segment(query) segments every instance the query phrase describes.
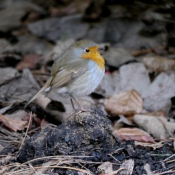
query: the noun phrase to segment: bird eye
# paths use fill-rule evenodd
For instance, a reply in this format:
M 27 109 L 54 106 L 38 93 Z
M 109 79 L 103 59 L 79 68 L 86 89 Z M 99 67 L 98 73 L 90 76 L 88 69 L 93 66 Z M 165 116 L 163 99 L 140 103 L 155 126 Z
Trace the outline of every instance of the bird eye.
M 89 52 L 90 50 L 89 49 L 85 49 L 85 52 Z

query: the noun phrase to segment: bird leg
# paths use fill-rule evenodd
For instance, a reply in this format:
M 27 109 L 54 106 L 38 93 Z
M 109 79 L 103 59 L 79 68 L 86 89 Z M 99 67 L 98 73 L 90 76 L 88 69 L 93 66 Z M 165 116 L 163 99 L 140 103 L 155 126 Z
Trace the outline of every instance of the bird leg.
M 73 103 L 73 100 L 72 95 L 70 99 L 72 105 L 73 111 L 76 113 L 77 112 Z
M 71 98 L 70 99 L 74 112 L 74 113 L 69 116 L 72 116 L 74 114 L 75 119 L 78 123 L 82 124 L 81 118 L 79 114 L 86 111 L 92 112 L 92 110 L 90 109 L 84 109 L 80 104 L 78 101 L 79 100 L 77 100 L 72 96 L 70 95 Z M 76 110 L 74 105 L 73 100 L 75 101 L 79 108 L 78 112 L 77 110 Z
M 85 110 L 80 104 L 78 101 L 79 100 L 77 100 L 73 97 L 74 100 L 78 106 L 81 111 L 84 111 Z
M 88 111 L 91 112 L 93 111 L 90 109 L 84 109 L 80 104 L 77 99 L 76 99 L 72 96 L 71 95 L 71 100 L 72 106 L 75 112 L 79 114 L 79 113 Z M 79 111 L 77 112 L 73 103 L 73 99 L 75 101 L 79 108 Z

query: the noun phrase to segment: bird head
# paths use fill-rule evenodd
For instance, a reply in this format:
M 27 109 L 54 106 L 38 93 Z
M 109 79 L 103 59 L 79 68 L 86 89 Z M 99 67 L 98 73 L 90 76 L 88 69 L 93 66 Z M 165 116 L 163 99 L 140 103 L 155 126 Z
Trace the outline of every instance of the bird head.
M 87 59 L 91 60 L 95 62 L 103 69 L 104 69 L 104 60 L 99 51 L 103 49 L 100 49 L 96 43 L 90 40 L 86 40 L 88 39 L 84 40 L 81 40 L 75 43 L 72 48 L 74 48 L 74 52 L 76 55 L 78 57 L 82 59 Z

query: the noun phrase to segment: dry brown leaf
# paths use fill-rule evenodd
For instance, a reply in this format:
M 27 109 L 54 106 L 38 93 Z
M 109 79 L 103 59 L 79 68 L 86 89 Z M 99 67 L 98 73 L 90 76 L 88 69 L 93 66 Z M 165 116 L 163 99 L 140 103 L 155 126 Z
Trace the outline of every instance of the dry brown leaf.
M 175 130 L 175 123 L 171 122 L 168 122 L 166 118 L 162 117 L 153 116 L 142 114 L 135 114 L 133 120 L 139 127 L 143 128 L 143 129 L 151 134 L 156 138 L 165 139 L 165 138 L 169 138 Z
M 31 54 L 27 55 L 21 62 L 20 61 L 16 67 L 16 69 L 20 71 L 24 69 L 24 68 L 28 68 L 32 69 L 36 67 L 36 65 L 39 61 L 40 60 L 40 56 L 36 54 Z
M 5 116 L 11 119 L 20 120 L 24 120 L 28 115 L 28 113 L 24 110 L 16 110 L 18 111 L 14 111 L 14 112 L 9 114 L 5 114 Z
M 41 119 L 34 115 L 32 119 L 35 123 L 36 127 L 40 127 L 41 125 Z M 27 120 L 31 119 L 30 118 L 30 115 L 29 118 Z M 31 123 L 32 123 L 32 122 L 31 121 Z
M 58 8 L 54 7 L 51 7 L 50 10 L 50 15 L 54 17 L 56 16 L 60 16 L 59 17 L 73 14 L 77 13 L 77 4 L 74 2 L 70 3 L 69 5 L 62 7 L 62 6 Z
M 160 111 L 147 112 L 143 114 L 149 116 L 162 117 L 166 117 L 165 113 L 163 111 L 159 110 Z M 133 115 L 133 117 L 134 117 L 134 116 Z
M 128 116 L 127 119 L 125 116 L 121 115 L 119 115 L 119 117 L 120 119 L 113 122 L 113 127 L 116 131 L 117 130 L 121 128 L 125 125 L 132 126 L 134 126 L 132 122 L 133 121 L 128 120 Z M 133 116 L 132 117 L 133 119 Z
M 165 57 L 155 56 L 151 56 L 147 57 L 149 56 L 143 58 L 144 65 L 145 64 L 148 68 L 151 72 L 159 72 L 157 73 L 164 71 L 175 70 L 175 61 L 174 59 L 170 59 Z
M 152 49 L 148 48 L 146 49 L 141 49 L 132 51 L 131 54 L 132 56 L 136 57 L 141 55 L 145 55 L 145 54 L 153 52 L 152 51 Z
M 114 131 L 117 137 L 121 140 L 130 140 L 142 142 L 151 143 L 155 143 L 153 139 L 149 134 L 144 131 L 137 128 L 121 128 L 121 129 Z
M 145 143 L 136 141 L 134 142 L 136 146 L 140 146 L 153 148 L 153 150 L 158 149 L 156 148 L 160 148 L 164 145 L 163 142 L 151 143 Z
M 40 124 L 42 129 L 46 128 L 49 124 L 45 119 L 42 119 Z
M 105 101 L 105 107 L 106 111 L 110 113 L 111 115 L 115 116 L 120 114 L 127 115 L 131 115 L 136 113 L 140 113 L 142 111 L 143 105 L 143 101 L 139 93 L 135 90 L 130 90 L 132 91 L 123 92 L 114 95 L 110 98 L 106 100 Z
M 26 127 L 28 122 L 26 121 L 12 119 L 5 116 L 1 114 L 0 115 L 0 122 L 2 123 L 7 127 L 13 131 L 22 130 Z

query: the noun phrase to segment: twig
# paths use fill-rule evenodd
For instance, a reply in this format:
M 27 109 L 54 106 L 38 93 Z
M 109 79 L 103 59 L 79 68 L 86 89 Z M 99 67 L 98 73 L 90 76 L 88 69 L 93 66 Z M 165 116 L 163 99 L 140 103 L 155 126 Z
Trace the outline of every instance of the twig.
M 19 150 L 19 152 L 22 147 L 27 136 L 27 135 L 31 121 L 32 117 L 32 113 L 31 111 L 30 116 L 27 128 L 25 134 L 25 135 L 20 146 Z
M 40 166 L 38 167 L 34 167 L 34 169 L 49 168 L 58 168 L 67 169 L 74 170 L 85 173 L 89 175 L 93 175 L 85 170 L 78 168 L 71 167 L 65 166 Z M 10 173 L 9 174 L 11 174 L 11 173 L 13 174 L 17 173 L 15 174 L 20 174 L 18 173 L 23 172 L 20 170 L 16 171 L 14 171 Z M 27 169 L 30 171 L 31 169 L 32 168 L 28 168 L 26 169 L 22 171 L 26 171 L 25 172 L 25 175 L 27 173 L 27 171 L 26 173 Z M 5 173 L 7 175 L 9 175 L 7 174 Z
M 77 162 L 82 168 L 87 169 L 85 170 L 89 172 L 93 175 L 95 174 L 93 173 L 88 169 L 80 163 L 78 162 Z
M 53 159 L 66 158 L 76 158 L 74 157 L 81 158 L 92 157 L 94 156 L 46 156 L 42 157 L 34 159 L 28 161 L 23 163 L 23 165 L 33 162 L 38 160 L 47 159 Z
M 163 161 L 167 161 L 171 158 L 175 156 L 175 154 L 174 154 L 169 157 L 163 160 Z
M 175 171 L 170 170 L 160 173 L 152 174 L 155 175 L 163 175 L 169 173 L 174 173 Z
M 56 168 L 69 169 L 79 171 L 85 173 L 89 174 L 87 175 L 93 175 L 85 170 L 79 168 L 64 166 L 43 166 L 41 167 L 45 167 L 48 168 L 46 167 L 51 168 Z M 40 167 L 34 167 L 37 169 L 42 168 Z

